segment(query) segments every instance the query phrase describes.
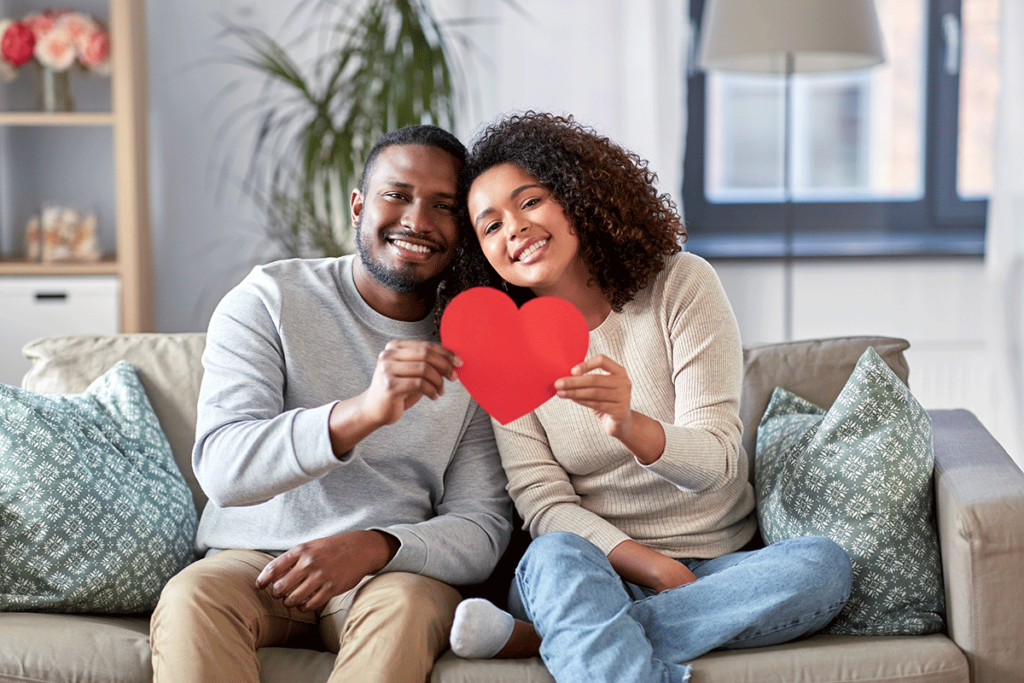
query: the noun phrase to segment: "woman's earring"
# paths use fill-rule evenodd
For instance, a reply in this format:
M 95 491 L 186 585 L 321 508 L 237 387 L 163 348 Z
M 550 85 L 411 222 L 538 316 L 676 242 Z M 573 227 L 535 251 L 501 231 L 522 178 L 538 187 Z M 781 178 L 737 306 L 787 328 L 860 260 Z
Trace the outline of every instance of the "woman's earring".
M 508 290 L 508 285 L 507 281 L 503 280 L 502 281 L 502 288 L 507 294 Z

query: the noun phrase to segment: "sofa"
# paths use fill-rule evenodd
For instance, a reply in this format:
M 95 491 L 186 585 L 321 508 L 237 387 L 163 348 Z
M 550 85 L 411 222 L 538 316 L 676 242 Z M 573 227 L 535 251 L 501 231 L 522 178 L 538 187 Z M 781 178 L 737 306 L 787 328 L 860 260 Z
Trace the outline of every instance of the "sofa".
M 1024 682 L 1024 474 L 972 414 L 965 410 L 930 410 L 934 441 L 934 499 L 946 604 L 946 632 L 917 636 L 817 636 L 778 647 L 710 653 L 692 662 L 696 683 L 797 682 L 1003 683 Z M 80 393 L 118 360 L 126 359 L 136 370 L 200 512 L 206 500 L 190 469 L 204 338 L 203 334 L 137 334 L 133 335 L 49 337 L 29 343 L 23 352 L 33 363 L 21 386 L 34 392 L 64 394 Z M 0 682 L 48 681 L 84 683 L 143 682 L 151 679 L 147 615 L 73 614 L 4 611 L 0 616 Z M 837 397 L 863 351 L 872 346 L 905 383 L 909 373 L 904 356 L 907 341 L 883 337 L 849 337 L 795 342 L 746 348 L 742 409 L 745 451 L 753 457 L 756 426 L 774 388 L 781 385 L 825 408 Z M 548 682 L 552 680 L 541 660 L 463 661 L 449 651 L 442 655 L 431 674 L 433 683 Z M 312 649 L 268 648 L 258 651 L 263 682 L 326 681 L 334 656 Z

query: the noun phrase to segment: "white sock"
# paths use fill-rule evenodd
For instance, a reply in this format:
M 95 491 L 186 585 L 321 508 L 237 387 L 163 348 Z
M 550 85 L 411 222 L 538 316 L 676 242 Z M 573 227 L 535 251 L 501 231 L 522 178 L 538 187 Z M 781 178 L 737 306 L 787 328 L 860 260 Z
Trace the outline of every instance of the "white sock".
M 498 608 L 487 600 L 479 598 L 472 598 L 463 601 L 457 606 L 450 636 L 451 648 L 456 655 L 468 659 L 489 659 L 499 652 L 509 639 L 513 631 L 515 621 L 512 615 Z

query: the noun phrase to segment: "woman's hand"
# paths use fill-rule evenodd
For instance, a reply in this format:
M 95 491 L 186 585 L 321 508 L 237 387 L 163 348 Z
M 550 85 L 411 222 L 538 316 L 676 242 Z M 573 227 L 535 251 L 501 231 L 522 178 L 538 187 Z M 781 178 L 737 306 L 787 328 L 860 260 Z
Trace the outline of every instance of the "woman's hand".
M 625 368 L 602 354 L 593 357 L 573 367 L 570 372 L 572 376 L 556 380 L 555 388 L 559 397 L 568 399 L 593 410 L 600 420 L 605 431 L 611 436 L 618 438 L 628 433 L 632 425 L 632 411 L 630 407 L 631 393 L 631 383 Z
M 599 419 L 604 430 L 608 435 L 618 439 L 631 451 L 642 464 L 648 465 L 659 459 L 665 448 L 665 436 L 663 427 L 657 421 L 631 409 L 631 383 L 625 368 L 601 353 L 571 368 L 571 377 L 561 378 L 554 383 L 558 397 L 569 399 L 592 410 Z
M 627 540 L 617 545 L 608 555 L 608 559 L 617 573 L 628 582 L 654 589 L 660 592 L 681 586 L 697 580 L 696 576 L 681 562 L 631 540 Z

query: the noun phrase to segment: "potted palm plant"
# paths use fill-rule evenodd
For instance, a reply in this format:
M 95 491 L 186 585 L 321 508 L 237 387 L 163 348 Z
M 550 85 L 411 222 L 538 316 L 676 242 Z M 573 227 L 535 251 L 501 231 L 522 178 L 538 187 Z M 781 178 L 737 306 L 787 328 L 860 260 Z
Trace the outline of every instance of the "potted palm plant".
M 261 209 L 269 236 L 290 256 L 335 256 L 354 251 L 354 234 L 349 219 L 348 191 L 357 185 L 363 158 L 373 143 L 383 132 L 408 124 L 430 123 L 451 129 L 455 122 L 456 96 L 451 38 L 424 0 L 315 0 L 311 5 L 318 27 L 330 26 L 322 52 L 304 67 L 283 44 L 262 30 L 229 22 L 224 33 L 234 47 L 229 60 L 263 77 L 265 85 L 258 95 L 227 117 L 230 126 L 242 119 L 256 123 L 243 187 Z M 309 40 L 298 42 L 308 51 Z M 298 5 L 309 10 L 310 1 Z

